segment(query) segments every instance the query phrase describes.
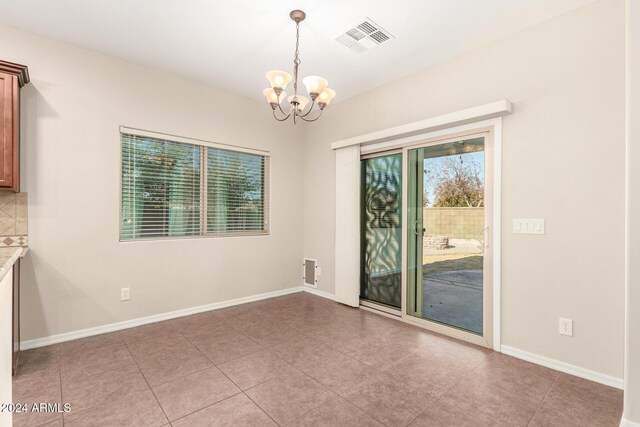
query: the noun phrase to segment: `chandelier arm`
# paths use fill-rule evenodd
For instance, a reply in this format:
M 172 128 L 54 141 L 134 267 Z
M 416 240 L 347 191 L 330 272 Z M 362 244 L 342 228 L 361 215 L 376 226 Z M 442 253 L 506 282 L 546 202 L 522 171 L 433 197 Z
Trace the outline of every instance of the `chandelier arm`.
M 308 111 L 304 114 L 299 117 L 303 118 L 307 116 L 312 112 L 313 108 L 315 105 L 315 100 L 312 100 L 312 103 Z
M 290 117 L 291 113 L 287 114 L 285 114 L 285 117 L 281 119 L 277 117 L 275 109 L 272 110 L 274 118 L 280 122 L 285 121 Z
M 279 102 L 278 104 L 278 108 L 282 114 L 289 116 L 291 114 L 291 110 L 289 113 L 284 112 L 284 111 L 281 106 Z
M 287 119 L 291 114 L 291 113 L 293 110 L 293 108 L 290 109 L 289 113 L 287 113 L 282 109 L 281 104 L 280 95 L 282 94 L 278 94 L 277 97 L 278 104 L 278 108 L 282 114 L 287 116 Z M 274 113 L 275 115 L 275 112 Z
M 316 118 L 312 119 L 305 119 L 306 113 L 305 116 L 300 116 L 300 118 L 306 122 L 313 122 L 319 119 L 321 116 L 324 110 L 322 109 L 321 108 L 320 112 Z

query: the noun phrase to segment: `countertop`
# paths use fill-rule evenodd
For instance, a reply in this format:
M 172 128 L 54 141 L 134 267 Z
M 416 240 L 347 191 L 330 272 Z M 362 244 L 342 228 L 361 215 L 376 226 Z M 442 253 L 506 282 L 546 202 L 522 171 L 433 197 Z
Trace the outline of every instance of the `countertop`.
M 0 249 L 0 281 L 6 275 L 17 260 L 22 257 L 28 252 L 28 248 L 24 247 L 4 247 Z

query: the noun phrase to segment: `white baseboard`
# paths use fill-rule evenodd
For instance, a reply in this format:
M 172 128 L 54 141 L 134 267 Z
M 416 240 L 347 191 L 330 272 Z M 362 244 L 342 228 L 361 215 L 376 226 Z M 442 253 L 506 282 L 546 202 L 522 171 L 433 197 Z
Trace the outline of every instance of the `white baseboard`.
M 245 297 L 169 312 L 124 321 L 70 332 L 24 341 L 20 342 L 20 349 L 25 350 L 59 343 L 86 337 L 120 330 L 161 321 L 228 307 L 271 298 L 282 296 L 303 291 L 303 287 L 300 286 L 246 297 Z
M 330 300 L 335 301 L 335 295 L 318 289 L 317 288 L 305 285 L 303 291 L 306 292 L 310 293 L 314 295 L 322 297 Z
M 620 427 L 640 427 L 640 423 L 630 421 L 624 418 L 621 419 Z
M 546 367 L 562 372 L 619 389 L 623 389 L 623 379 L 614 377 L 564 362 L 508 346 L 502 345 L 500 348 L 502 353 L 511 356 Z

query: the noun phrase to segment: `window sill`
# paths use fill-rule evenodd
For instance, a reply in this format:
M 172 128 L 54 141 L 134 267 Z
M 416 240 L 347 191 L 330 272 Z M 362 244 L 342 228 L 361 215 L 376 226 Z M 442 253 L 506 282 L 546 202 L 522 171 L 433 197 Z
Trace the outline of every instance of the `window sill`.
M 225 233 L 221 233 L 209 234 L 201 236 L 184 236 L 162 237 L 137 238 L 135 239 L 119 239 L 119 243 L 153 242 L 179 241 L 188 240 L 195 240 L 212 239 L 223 238 L 246 237 L 257 237 L 270 236 L 270 231 L 263 232 L 247 232 Z

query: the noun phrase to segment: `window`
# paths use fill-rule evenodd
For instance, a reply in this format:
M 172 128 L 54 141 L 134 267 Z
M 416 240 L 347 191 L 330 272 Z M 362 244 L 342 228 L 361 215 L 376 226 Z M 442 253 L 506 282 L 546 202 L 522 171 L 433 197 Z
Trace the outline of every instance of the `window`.
M 269 154 L 261 151 L 230 147 L 176 137 L 172 137 L 122 128 L 121 133 L 122 163 L 120 241 L 128 240 L 185 237 L 200 237 L 268 234 L 268 190 Z

